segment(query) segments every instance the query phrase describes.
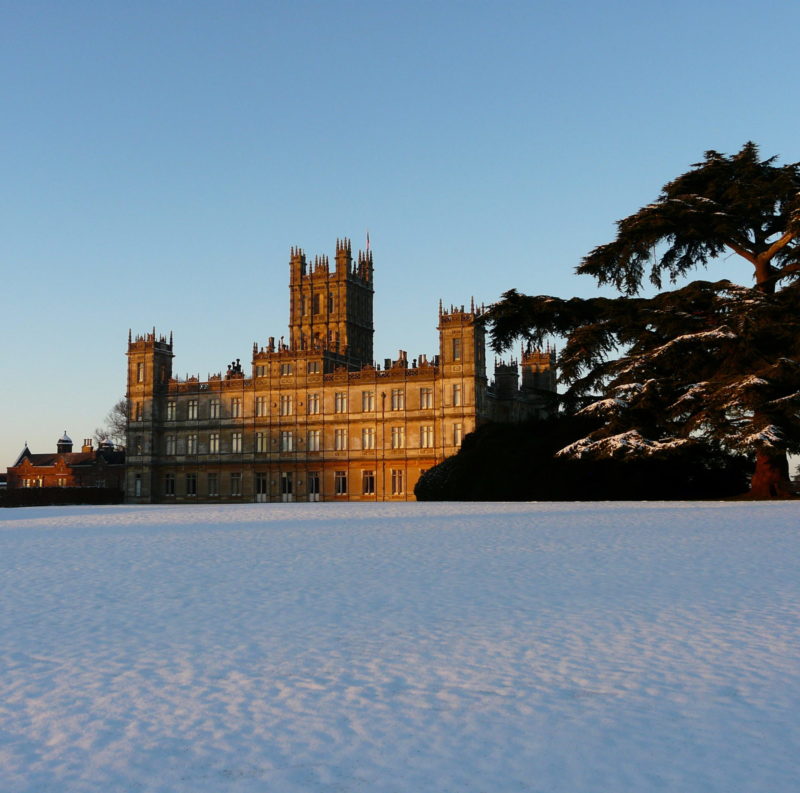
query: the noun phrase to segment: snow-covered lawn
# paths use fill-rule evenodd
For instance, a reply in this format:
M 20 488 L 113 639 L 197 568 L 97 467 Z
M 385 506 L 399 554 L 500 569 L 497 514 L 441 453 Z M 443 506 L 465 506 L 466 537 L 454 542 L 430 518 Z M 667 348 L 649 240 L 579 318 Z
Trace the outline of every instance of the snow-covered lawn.
M 800 787 L 800 503 L 771 504 L 553 504 L 253 505 L 237 507 L 80 507 L 0 511 L 0 790 L 4 793 L 93 792 L 235 793 L 501 793 L 796 792 Z

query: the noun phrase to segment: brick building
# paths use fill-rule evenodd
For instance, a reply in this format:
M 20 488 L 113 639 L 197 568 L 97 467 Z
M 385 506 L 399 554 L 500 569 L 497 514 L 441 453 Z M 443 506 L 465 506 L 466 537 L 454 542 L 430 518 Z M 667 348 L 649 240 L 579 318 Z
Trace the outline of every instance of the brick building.
M 242 502 L 256 501 L 413 500 L 413 488 L 421 472 L 458 451 L 463 436 L 485 420 L 520 420 L 547 411 L 546 393 L 555 391 L 554 355 L 551 351 L 523 353 L 521 389 L 517 362 L 497 364 L 494 384 L 486 382 L 485 335 L 479 307 L 439 309 L 439 354 L 409 360 L 404 350 L 381 366 L 373 360 L 373 261 L 371 252 L 359 252 L 354 262 L 349 240 L 337 241 L 334 266 L 322 255 L 309 262 L 301 249 L 292 249 L 290 257 L 290 320 L 288 341 L 270 338 L 265 346 L 255 344 L 247 373 L 238 359 L 227 370 L 204 381 L 194 377 L 179 381 L 172 374 L 173 339 L 151 333 L 129 338 L 127 399 L 129 403 L 127 501 L 138 503 L 181 501 Z
M 33 454 L 26 445 L 13 466 L 7 469 L 7 489 L 47 487 L 84 488 L 106 488 L 123 489 L 125 480 L 125 452 L 114 449 L 113 445 L 104 442 L 95 450 L 91 439 L 84 439 L 81 452 L 73 452 L 73 443 L 65 431 L 63 436 L 58 440 L 55 452 Z

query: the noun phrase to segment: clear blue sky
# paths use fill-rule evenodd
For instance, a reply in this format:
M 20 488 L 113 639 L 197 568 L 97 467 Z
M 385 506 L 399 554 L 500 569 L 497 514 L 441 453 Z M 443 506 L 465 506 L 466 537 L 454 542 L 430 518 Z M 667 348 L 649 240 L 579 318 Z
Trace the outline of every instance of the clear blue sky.
M 573 272 L 582 255 L 614 236 L 614 222 L 656 197 L 661 186 L 713 148 L 730 154 L 750 139 L 785 161 L 800 160 L 796 82 L 800 2 L 767 0 L 480 2 L 267 2 L 180 0 L 153 2 L 0 0 L 0 197 L 0 322 L 0 466 L 11 465 L 26 439 L 33 451 L 51 451 L 65 427 L 76 442 L 91 433 L 124 390 L 127 331 L 175 331 L 176 372 L 207 375 L 237 356 L 248 362 L 253 343 L 286 333 L 289 247 L 332 255 L 337 236 L 350 236 L 358 247 L 369 228 L 376 267 L 376 358 L 436 351 L 436 303 L 491 302 L 509 287 L 536 294 L 589 295 L 595 283 Z M 731 258 L 709 275 L 750 280 Z

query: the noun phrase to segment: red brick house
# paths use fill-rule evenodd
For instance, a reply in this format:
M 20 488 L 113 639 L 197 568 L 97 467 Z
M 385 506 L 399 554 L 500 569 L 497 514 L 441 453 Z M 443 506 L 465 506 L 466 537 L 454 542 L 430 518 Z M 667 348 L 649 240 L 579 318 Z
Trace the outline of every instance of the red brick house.
M 58 441 L 56 452 L 33 454 L 26 445 L 14 465 L 7 469 L 7 489 L 48 487 L 81 488 L 106 488 L 123 489 L 125 477 L 125 450 L 115 450 L 111 443 L 103 443 L 95 450 L 91 439 L 85 439 L 80 452 L 72 452 L 73 444 L 66 432 Z

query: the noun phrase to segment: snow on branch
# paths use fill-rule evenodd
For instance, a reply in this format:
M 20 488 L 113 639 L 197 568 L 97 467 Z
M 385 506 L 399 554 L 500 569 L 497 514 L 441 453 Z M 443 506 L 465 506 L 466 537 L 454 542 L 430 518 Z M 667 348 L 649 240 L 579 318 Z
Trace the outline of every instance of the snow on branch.
M 613 415 L 618 413 L 628 405 L 624 400 L 616 398 L 607 398 L 609 399 L 600 400 L 590 404 L 578 411 L 577 415 L 584 415 L 588 416 L 597 415 L 601 416 L 608 415 Z
M 692 403 L 699 399 L 703 399 L 706 396 L 709 384 L 707 381 L 691 384 L 683 395 L 682 395 L 669 407 L 674 408 L 681 407 L 688 403 Z
M 689 343 L 705 342 L 715 342 L 733 340 L 739 337 L 725 325 L 712 330 L 678 336 L 661 346 L 654 349 L 650 354 L 653 359 L 676 346 Z
M 767 449 L 773 448 L 778 449 L 784 448 L 785 439 L 783 433 L 780 428 L 775 425 L 767 425 L 762 429 L 743 438 L 742 443 L 743 447 Z
M 790 404 L 796 402 L 800 402 L 800 391 L 798 391 L 783 397 L 772 400 L 767 404 L 772 405 Z
M 590 457 L 594 458 L 648 456 L 677 449 L 693 442 L 689 439 L 671 439 L 664 441 L 655 441 L 644 438 L 637 430 L 631 430 L 626 432 L 612 436 L 595 440 L 590 437 L 584 438 L 569 445 L 557 452 L 556 457 L 568 457 L 579 459 Z

